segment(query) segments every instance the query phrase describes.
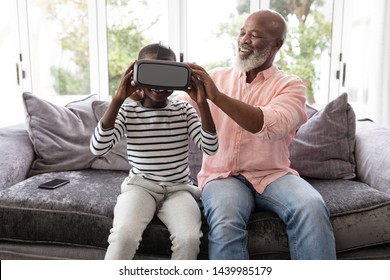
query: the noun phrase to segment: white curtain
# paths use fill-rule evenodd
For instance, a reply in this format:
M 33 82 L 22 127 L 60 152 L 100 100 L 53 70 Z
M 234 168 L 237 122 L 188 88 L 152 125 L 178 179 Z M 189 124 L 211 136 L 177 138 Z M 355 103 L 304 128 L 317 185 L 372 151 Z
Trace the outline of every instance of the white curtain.
M 371 113 L 374 120 L 381 125 L 390 126 L 390 1 L 385 0 L 370 1 L 368 5 L 373 5 L 374 8 L 371 20 L 371 30 L 374 34 L 373 38 L 371 58 L 372 65 L 369 65 L 369 69 L 373 69 L 367 73 L 369 73 L 368 98 L 369 107 L 374 109 Z

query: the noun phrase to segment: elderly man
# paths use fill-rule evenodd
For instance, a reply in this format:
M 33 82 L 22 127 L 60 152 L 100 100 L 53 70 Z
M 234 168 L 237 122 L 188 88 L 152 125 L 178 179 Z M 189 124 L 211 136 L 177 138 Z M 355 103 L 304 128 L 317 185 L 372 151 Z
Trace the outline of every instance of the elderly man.
M 204 213 L 209 225 L 209 259 L 249 259 L 247 245 L 247 223 L 252 212 L 256 210 L 272 211 L 278 215 L 285 223 L 288 236 L 291 259 L 336 259 L 335 242 L 327 208 L 320 194 L 290 167 L 288 147 L 296 131 L 307 119 L 305 108 L 306 97 L 304 85 L 298 77 L 283 73 L 273 63 L 276 54 L 284 43 L 287 27 L 284 18 L 273 10 L 259 10 L 249 15 L 241 29 L 238 39 L 238 54 L 234 68 L 215 69 L 208 75 L 204 69 L 198 65 L 190 64 L 196 77 L 203 82 L 219 136 L 219 151 L 212 157 L 204 156 L 202 168 L 198 176 L 199 185 L 202 189 L 202 198 Z

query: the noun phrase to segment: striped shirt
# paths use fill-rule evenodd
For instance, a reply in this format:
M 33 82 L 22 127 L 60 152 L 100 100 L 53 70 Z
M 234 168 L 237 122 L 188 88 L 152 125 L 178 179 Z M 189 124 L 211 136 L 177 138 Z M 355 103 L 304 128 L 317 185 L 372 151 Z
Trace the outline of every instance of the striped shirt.
M 218 141 L 216 133 L 210 133 L 202 129 L 201 123 L 195 110 L 188 102 L 177 100 L 173 101 L 169 99 L 168 104 L 165 108 L 154 109 L 143 107 L 140 102 L 134 102 L 122 105 L 118 113 L 114 127 L 110 129 L 103 129 L 100 120 L 91 138 L 90 146 L 93 154 L 100 156 L 104 156 L 119 142 L 122 137 L 126 137 L 127 141 L 127 154 L 129 162 L 132 167 L 129 174 L 134 174 L 162 185 L 171 185 L 190 182 L 189 178 L 188 155 L 189 149 L 188 142 L 190 138 L 196 143 L 197 147 L 202 150 L 205 154 L 210 155 L 216 153 L 218 146 Z

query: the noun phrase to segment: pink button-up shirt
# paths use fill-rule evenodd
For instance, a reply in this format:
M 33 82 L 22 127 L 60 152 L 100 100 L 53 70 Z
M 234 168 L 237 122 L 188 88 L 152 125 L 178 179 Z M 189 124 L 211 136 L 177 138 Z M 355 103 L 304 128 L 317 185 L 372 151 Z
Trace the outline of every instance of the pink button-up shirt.
M 259 73 L 251 84 L 246 84 L 246 74 L 233 68 L 222 68 L 214 70 L 210 75 L 218 88 L 222 93 L 251 105 L 259 107 L 263 111 L 264 117 L 264 125 L 260 132 L 253 134 L 243 129 L 220 109 L 210 102 L 210 109 L 215 122 L 219 141 L 219 148 L 216 154 L 212 156 L 203 155 L 202 168 L 198 175 L 198 184 L 202 189 L 208 181 L 241 174 L 250 182 L 259 193 L 263 192 L 268 184 L 288 173 L 299 174 L 294 170 L 290 168 L 290 164 L 288 147 L 298 127 L 304 123 L 307 119 L 305 107 L 306 97 L 306 88 L 298 77 L 285 74 L 274 65 L 268 69 Z

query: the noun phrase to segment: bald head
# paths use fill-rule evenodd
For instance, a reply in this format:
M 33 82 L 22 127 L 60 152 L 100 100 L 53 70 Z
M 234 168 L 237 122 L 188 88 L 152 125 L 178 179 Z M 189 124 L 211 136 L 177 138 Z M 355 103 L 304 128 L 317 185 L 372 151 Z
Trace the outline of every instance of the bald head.
M 254 20 L 260 25 L 264 26 L 266 31 L 275 38 L 280 39 L 283 41 L 285 40 L 287 31 L 287 24 L 285 20 L 282 15 L 275 11 L 266 9 L 264 10 L 259 10 L 254 12 L 248 16 L 247 20 Z

